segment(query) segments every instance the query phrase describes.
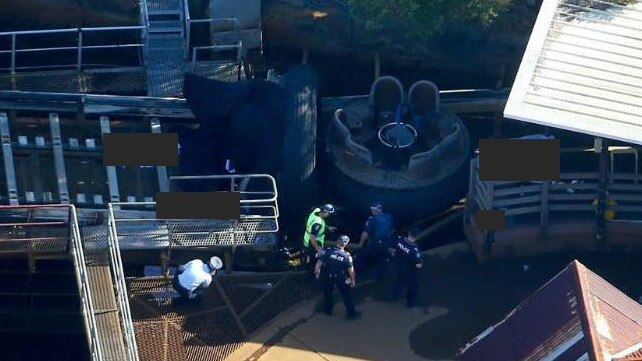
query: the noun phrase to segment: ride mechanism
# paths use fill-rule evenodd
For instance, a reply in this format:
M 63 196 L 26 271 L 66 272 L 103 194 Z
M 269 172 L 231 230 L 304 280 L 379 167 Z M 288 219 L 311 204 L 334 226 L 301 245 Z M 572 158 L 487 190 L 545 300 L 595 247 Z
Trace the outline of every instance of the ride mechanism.
M 262 46 L 260 23 L 260 1 L 247 1 L 242 12 L 230 1 L 211 1 L 212 18 L 192 19 L 187 1 L 152 0 L 140 2 L 140 26 L 62 29 L 0 33 L 0 37 L 9 39 L 10 49 L 0 49 L 0 55 L 8 55 L 9 63 L 1 76 L 0 127 L 4 165 L 0 182 L 8 190 L 1 200 L 9 205 L 0 206 L 1 256 L 28 257 L 33 265 L 41 258 L 72 256 L 78 287 L 91 360 L 136 360 L 140 358 L 122 256 L 136 251 L 161 250 L 165 257 L 162 263 L 166 271 L 175 262 L 172 256 L 177 250 L 213 248 L 226 254 L 226 268 L 233 269 L 233 251 L 240 246 L 270 247 L 276 244 L 279 230 L 279 212 L 276 182 L 272 176 L 260 174 L 211 175 L 184 177 L 171 175 L 172 170 L 165 166 L 124 167 L 101 165 L 101 135 L 114 131 L 162 133 L 165 120 L 193 119 L 183 99 L 161 99 L 153 97 L 181 96 L 184 72 L 192 72 L 212 79 L 235 81 L 245 78 L 252 68 L 245 61 L 248 54 Z M 176 182 L 217 182 L 213 190 L 238 192 L 240 196 L 240 218 L 231 220 L 156 219 L 154 193 L 172 191 Z M 75 37 L 76 46 L 59 46 L 52 39 L 66 36 Z M 203 38 L 193 35 L 206 30 L 210 43 L 203 44 Z M 37 56 L 47 56 L 51 64 L 39 65 Z M 103 103 L 92 109 L 88 98 Z M 41 122 L 43 112 L 48 113 L 47 121 Z M 183 104 L 177 112 L 172 104 Z M 107 96 L 90 93 L 123 94 Z M 73 99 L 71 105 L 62 98 Z
M 0 255 L 29 256 L 34 265 L 39 258 L 72 256 L 77 280 L 89 349 L 93 360 L 138 360 L 143 353 L 135 340 L 141 335 L 129 307 L 131 287 L 123 265 L 123 257 L 143 251 L 160 251 L 165 255 L 161 263 L 166 274 L 181 250 L 212 248 L 227 254 L 224 264 L 231 270 L 234 251 L 246 247 L 273 250 L 278 240 L 280 214 L 275 176 L 259 173 L 180 177 L 169 166 L 122 167 L 102 164 L 102 135 L 108 133 L 161 133 L 175 125 L 195 125 L 194 116 L 185 99 L 181 99 L 185 71 L 209 78 L 233 82 L 252 76 L 252 52 L 261 52 L 260 1 L 211 0 L 209 17 L 194 19 L 186 1 L 145 0 L 140 3 L 140 25 L 8 32 L 0 34 L 11 47 L 0 52 L 8 61 L 0 71 L 0 106 L 0 129 L 4 167 L 0 169 L 0 186 L 6 187 L 8 193 L 0 198 L 0 217 L 4 231 Z M 170 192 L 179 182 L 217 182 L 210 190 L 240 192 L 240 218 L 235 220 L 208 220 L 158 219 L 155 214 L 157 192 Z M 292 198 L 296 187 L 312 189 L 304 185 L 312 176 L 315 162 L 316 116 L 316 93 L 304 77 L 289 79 L 287 75 L 280 80 L 293 102 L 287 105 L 288 118 L 302 136 L 285 137 L 284 149 L 304 149 L 309 158 L 279 180 L 290 179 L 287 187 Z M 235 317 L 240 331 L 257 328 L 258 313 L 264 308 L 273 314 L 287 302 L 274 302 L 268 307 L 256 307 Z M 72 45 L 59 45 L 57 38 L 72 37 Z M 210 36 L 198 37 L 200 27 Z M 168 280 L 157 281 L 166 287 Z

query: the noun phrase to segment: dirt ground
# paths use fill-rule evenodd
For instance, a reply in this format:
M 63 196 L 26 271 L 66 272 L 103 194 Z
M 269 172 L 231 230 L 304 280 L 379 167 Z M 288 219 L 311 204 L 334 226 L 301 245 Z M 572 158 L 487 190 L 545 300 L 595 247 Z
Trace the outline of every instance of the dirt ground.
M 384 300 L 390 283 L 377 284 L 371 282 L 354 290 L 363 315 L 362 320 L 352 321 L 344 320 L 345 310 L 337 295 L 334 316 L 330 317 L 314 312 L 315 301 L 304 302 L 279 317 L 227 360 L 261 361 L 284 360 L 331 360 L 335 361 L 362 360 L 382 361 L 419 360 L 453 360 L 458 349 L 488 327 L 501 320 L 508 312 L 560 271 L 575 258 L 636 300 L 642 293 L 642 264 L 640 255 L 624 253 L 590 254 L 562 254 L 498 261 L 481 265 L 479 265 L 470 252 L 455 254 L 446 259 L 430 255 L 426 268 L 421 272 L 420 308 L 407 310 L 402 302 L 391 303 Z

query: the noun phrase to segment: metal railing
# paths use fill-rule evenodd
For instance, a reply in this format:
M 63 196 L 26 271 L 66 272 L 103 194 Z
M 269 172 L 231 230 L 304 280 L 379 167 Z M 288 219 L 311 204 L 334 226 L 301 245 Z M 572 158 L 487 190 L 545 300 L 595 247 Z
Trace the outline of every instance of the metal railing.
M 212 52 L 219 52 L 223 51 L 236 50 L 236 61 L 241 62 L 244 56 L 243 49 L 243 44 L 240 29 L 240 25 L 237 18 L 219 18 L 197 19 L 191 19 L 186 16 L 186 31 L 187 45 L 190 50 L 190 56 L 191 67 L 193 68 L 198 60 L 198 52 L 208 50 Z M 236 39 L 233 44 L 216 44 L 215 39 L 212 39 L 212 44 L 204 46 L 191 45 L 191 40 L 192 26 L 196 24 L 216 24 L 220 25 L 227 24 L 231 24 L 232 30 L 236 35 Z
M 88 273 L 86 267 L 82 242 L 77 214 L 74 205 L 53 205 L 22 205 L 0 206 L 0 210 L 4 223 L 0 223 L 0 227 L 19 227 L 23 228 L 32 227 L 61 226 L 68 226 L 69 247 L 68 248 L 73 257 L 75 274 L 78 287 L 86 334 L 92 361 L 103 361 L 103 355 L 98 340 L 98 331 L 95 318 Z M 54 209 L 52 208 L 64 209 L 68 209 L 68 221 L 54 221 L 46 219 L 38 220 L 35 214 L 38 210 Z M 4 222 L 5 216 L 10 220 L 22 217 L 26 212 L 27 222 Z M 24 238 L 12 240 L 23 241 L 46 240 L 50 238 Z
M 214 175 L 212 176 L 180 176 L 170 177 L 170 190 L 177 181 L 188 182 L 200 181 L 214 187 L 207 190 L 232 191 L 240 193 L 240 219 L 222 220 L 157 219 L 153 216 L 145 218 L 132 214 L 118 213 L 118 219 L 116 209 L 128 210 L 143 209 L 149 211 L 155 211 L 156 202 L 109 202 L 110 230 L 114 238 L 122 249 L 134 249 L 167 248 L 169 253 L 172 247 L 217 246 L 228 246 L 262 244 L 269 244 L 276 240 L 276 234 L 279 230 L 278 194 L 274 178 L 269 175 Z
M 124 333 L 124 338 L 126 350 L 126 356 L 128 361 L 139 361 L 138 350 L 135 335 L 135 330 L 133 324 L 125 280 L 121 254 L 120 253 L 120 247 L 115 224 L 114 208 L 109 204 L 109 217 L 108 221 L 109 233 L 108 240 L 109 244 L 110 260 L 111 269 L 115 287 L 118 311 L 120 316 L 121 327 Z
M 93 361 L 103 361 L 102 351 L 98 341 L 98 331 L 94 311 L 95 309 L 93 304 L 89 282 L 89 278 L 86 266 L 80 230 L 76 211 L 74 205 L 68 205 L 70 212 L 71 237 L 72 243 L 72 253 L 74 257 L 74 266 L 79 287 L 83 312 L 85 318 L 86 332 L 88 336 L 89 347 Z
M 146 26 L 120 26 L 116 27 L 96 27 L 37 30 L 4 32 L 0 32 L 0 41 L 4 38 L 10 38 L 11 50 L 0 50 L 0 54 L 10 54 L 10 68 L 0 68 L 0 70 L 9 70 L 13 75 L 19 70 L 45 70 L 53 68 L 72 69 L 80 71 L 86 66 L 105 67 L 123 66 L 114 64 L 102 63 L 89 64 L 83 62 L 83 55 L 86 51 L 91 50 L 136 49 L 140 49 L 144 47 L 144 39 L 146 35 Z M 23 67 L 19 66 L 17 56 L 21 54 L 53 53 L 51 52 L 75 52 L 75 64 L 70 64 L 27 66 Z M 64 34 L 76 34 L 76 44 L 73 46 L 53 46 L 33 48 L 21 48 L 18 43 L 21 37 L 32 36 L 51 36 L 52 38 Z M 136 37 L 139 41 L 132 43 L 121 43 L 111 44 L 89 45 L 83 39 L 83 34 L 94 33 L 111 33 L 112 34 L 125 31 L 134 31 L 138 33 Z

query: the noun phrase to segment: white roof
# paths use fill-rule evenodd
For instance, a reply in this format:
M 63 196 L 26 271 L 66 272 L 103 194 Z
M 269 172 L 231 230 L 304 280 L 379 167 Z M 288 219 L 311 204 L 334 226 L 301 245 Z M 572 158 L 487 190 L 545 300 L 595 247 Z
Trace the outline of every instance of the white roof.
M 630 5 L 620 5 L 613 0 L 544 0 L 508 100 L 504 113 L 504 117 L 638 144 L 642 144 L 642 0 L 629 1 Z

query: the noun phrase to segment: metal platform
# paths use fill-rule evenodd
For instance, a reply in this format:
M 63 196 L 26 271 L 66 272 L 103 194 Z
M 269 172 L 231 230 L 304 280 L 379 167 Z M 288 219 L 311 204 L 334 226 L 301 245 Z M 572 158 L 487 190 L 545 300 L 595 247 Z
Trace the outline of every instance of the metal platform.
M 279 226 L 278 194 L 274 178 L 269 175 L 249 175 L 174 176 L 169 178 L 171 187 L 178 181 L 222 182 L 229 185 L 228 191 L 240 192 L 240 218 L 236 220 L 202 220 L 176 219 L 172 220 L 149 218 L 127 217 L 117 212 L 124 209 L 146 209 L 155 212 L 156 202 L 113 202 L 109 204 L 109 236 L 115 239 L 120 249 L 151 249 L 160 248 L 214 246 L 263 245 L 276 243 Z M 106 247 L 105 230 L 102 226 L 84 227 L 86 247 Z M 256 187 L 262 191 L 247 190 Z
M 197 306 L 171 306 L 172 293 L 171 278 L 159 277 L 133 277 L 127 279 L 134 323 L 141 361 L 159 361 L 224 360 L 237 349 L 254 333 L 277 315 L 312 292 L 303 273 L 287 272 L 289 273 L 245 274 L 236 274 L 217 276 L 206 292 L 201 303 Z
M 0 207 L 2 239 L 0 243 L 0 255 L 10 255 L 27 254 L 30 264 L 43 257 L 63 257 L 71 255 L 73 259 L 73 268 L 80 298 L 80 309 L 83 316 L 86 336 L 92 361 L 138 361 L 135 343 L 128 337 L 133 334 L 128 305 L 122 306 L 122 300 L 127 298 L 126 293 L 117 283 L 121 278 L 115 277 L 122 273 L 122 265 L 113 263 L 115 257 L 105 249 L 89 249 L 83 244 L 77 212 L 74 205 L 15 205 Z M 51 214 L 54 210 L 59 213 L 57 217 L 43 217 L 47 213 Z M 60 213 L 66 213 L 67 217 L 63 218 Z

